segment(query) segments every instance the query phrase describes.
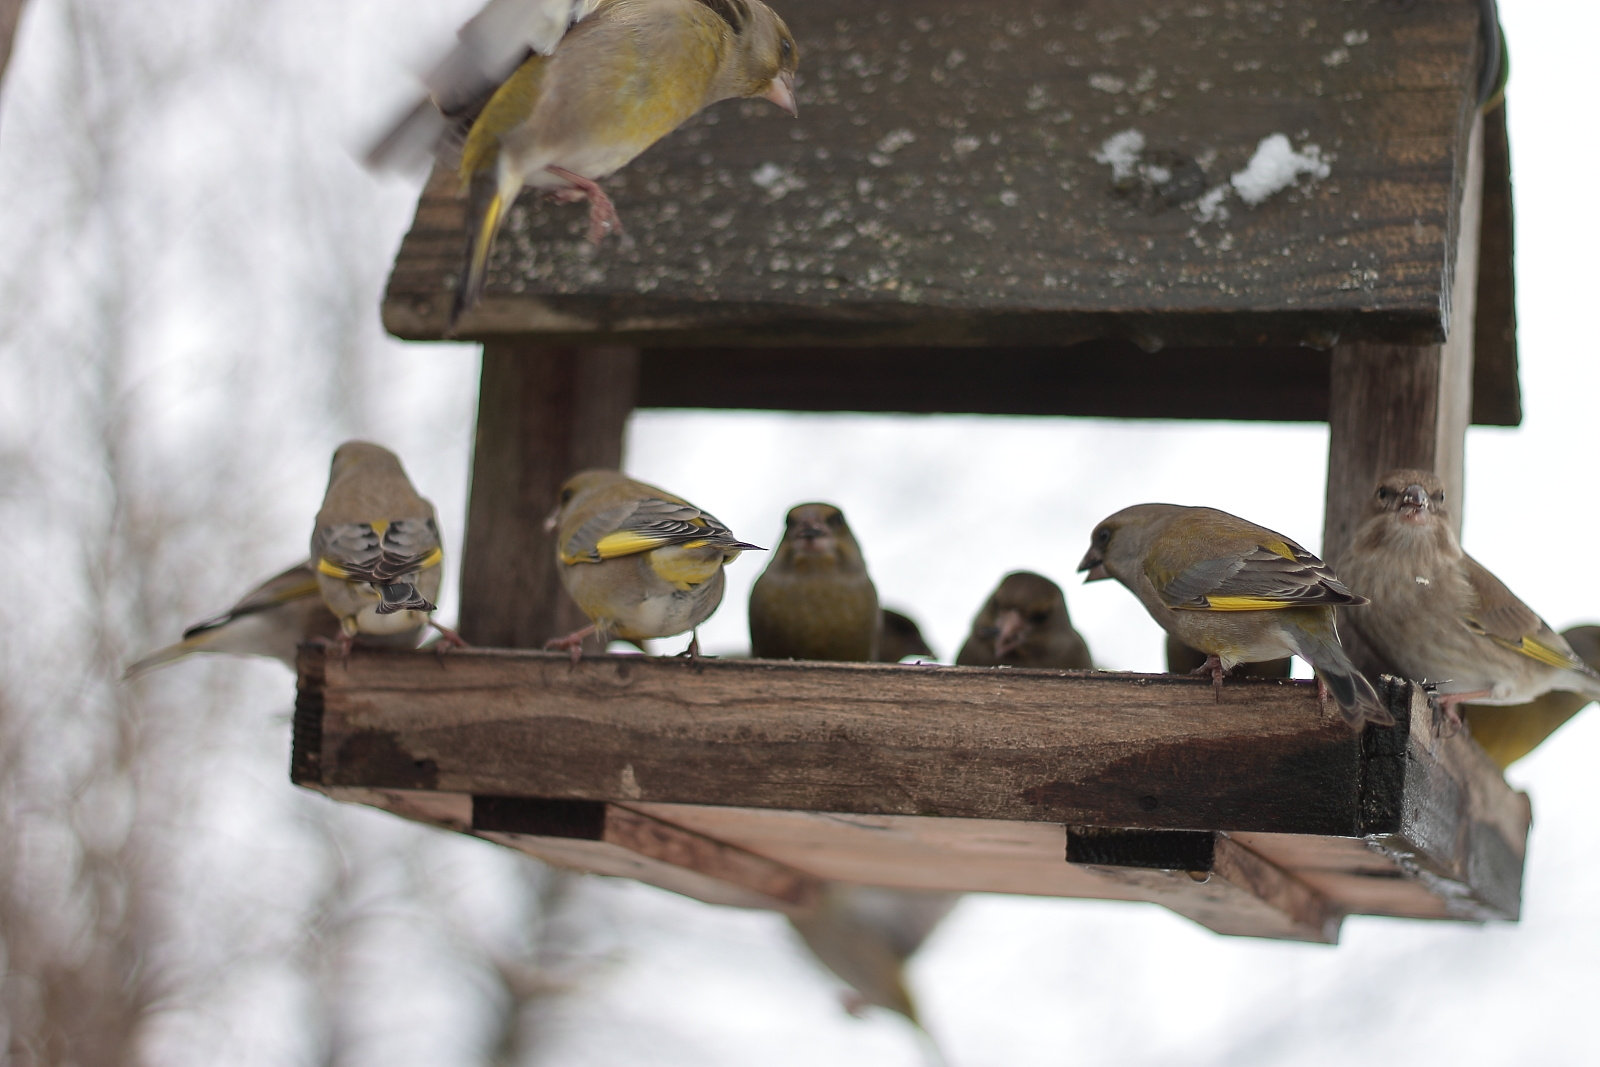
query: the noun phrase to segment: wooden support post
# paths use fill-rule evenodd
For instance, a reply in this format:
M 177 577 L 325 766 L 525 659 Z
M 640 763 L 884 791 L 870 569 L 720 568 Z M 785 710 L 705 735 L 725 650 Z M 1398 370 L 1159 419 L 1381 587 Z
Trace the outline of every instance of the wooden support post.
M 1483 175 L 1483 120 L 1476 118 L 1469 141 L 1460 205 L 1458 237 L 1445 344 L 1420 347 L 1365 343 L 1337 346 L 1333 353 L 1329 412 L 1330 434 L 1323 557 L 1336 568 L 1364 514 L 1378 477 L 1389 468 L 1406 467 L 1435 470 L 1446 484 L 1447 500 L 1459 534 L 1462 515 L 1464 440 L 1470 415 Z
M 485 344 L 461 582 L 460 632 L 471 644 L 506 648 L 540 648 L 547 639 L 571 632 L 587 623 L 563 589 L 553 562 L 555 538 L 542 527 L 564 480 L 579 469 L 621 466 L 624 430 L 637 390 L 638 353 L 632 348 L 551 349 L 509 340 Z

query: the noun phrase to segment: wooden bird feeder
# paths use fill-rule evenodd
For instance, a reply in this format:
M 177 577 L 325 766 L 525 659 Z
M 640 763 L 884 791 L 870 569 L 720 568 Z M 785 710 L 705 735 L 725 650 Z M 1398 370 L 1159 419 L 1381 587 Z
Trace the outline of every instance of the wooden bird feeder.
M 1515 920 L 1530 808 L 1468 736 L 1440 736 L 1422 693 L 1403 680 L 1384 680 L 1396 727 L 1352 735 L 1303 682 L 1230 681 L 1219 707 L 1206 681 L 1163 676 L 945 667 L 589 656 L 579 665 L 535 649 L 584 622 L 561 590 L 541 522 L 570 472 L 620 464 L 624 423 L 636 406 L 1328 421 L 1331 427 L 1324 556 L 1337 567 L 1370 486 L 1390 466 L 1435 468 L 1459 501 L 1466 425 L 1519 423 L 1505 110 L 1479 111 L 1485 35 L 1473 0 L 1319 2 L 953 0 L 811 0 L 781 8 L 803 50 L 798 122 L 759 102 L 719 104 L 607 182 L 630 236 L 588 247 L 584 208 L 521 200 L 492 257 L 487 294 L 459 331 L 485 345 L 459 628 L 478 649 L 445 656 L 359 652 L 346 661 L 302 653 L 293 780 L 336 797 L 509 844 L 555 864 L 636 878 L 713 902 L 804 911 L 827 879 L 886 886 L 1155 901 L 1222 933 L 1333 942 L 1345 914 Z M 399 337 L 441 340 L 462 251 L 464 210 L 451 175 L 430 181 L 390 279 L 383 321 Z M 1301 162 L 1295 183 L 1248 203 L 1252 158 L 1273 134 Z M 716 366 L 691 380 L 677 372 L 687 358 Z

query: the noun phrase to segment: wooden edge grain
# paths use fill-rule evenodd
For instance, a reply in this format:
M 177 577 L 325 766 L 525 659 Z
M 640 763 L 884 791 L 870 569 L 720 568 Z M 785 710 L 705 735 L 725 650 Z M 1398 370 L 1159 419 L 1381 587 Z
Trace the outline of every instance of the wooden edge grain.
M 786 912 L 811 909 L 819 902 L 821 884 L 818 879 L 780 863 L 673 825 L 620 805 L 607 805 L 605 840 L 645 856 L 691 870 L 749 890 L 774 902 L 771 906 Z

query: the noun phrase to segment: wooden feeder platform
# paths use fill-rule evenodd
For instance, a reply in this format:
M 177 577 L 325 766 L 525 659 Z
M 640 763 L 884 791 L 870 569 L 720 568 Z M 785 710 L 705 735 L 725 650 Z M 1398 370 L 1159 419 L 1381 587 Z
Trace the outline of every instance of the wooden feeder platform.
M 295 718 L 294 781 L 329 795 L 509 845 L 555 865 L 634 878 L 714 903 L 804 911 L 827 880 L 917 889 L 1157 902 L 1219 933 L 1334 943 L 1345 914 L 1476 920 L 1517 918 L 1529 805 L 1466 735 L 1440 736 L 1422 692 L 1389 678 L 1386 697 L 1399 725 L 1353 734 L 1333 712 L 1320 709 L 1313 682 L 1231 680 L 1216 703 L 1209 680 L 1153 675 L 990 668 L 599 656 L 574 664 L 563 654 L 475 649 L 446 655 L 358 652 L 344 662 L 310 646 L 302 652 L 300 696 Z
M 1477 0 L 1170 4 L 1169 0 L 884 0 L 809 0 L 780 7 L 803 50 L 797 122 L 756 101 L 718 104 L 607 181 L 630 238 L 587 245 L 584 209 L 521 198 L 492 254 L 485 298 L 458 326 L 485 347 L 461 583 L 460 633 L 477 648 L 448 655 L 302 652 L 293 780 L 334 797 L 502 842 L 563 866 L 633 877 L 709 901 L 803 912 L 824 882 L 1154 901 L 1223 933 L 1333 942 L 1344 914 L 1475 920 L 1517 918 L 1529 806 L 1467 735 L 1439 736 L 1424 697 L 1405 681 L 1384 681 L 1397 726 L 1352 735 L 1303 682 L 1230 681 L 1218 705 L 1207 682 L 1163 676 L 921 666 L 554 656 L 531 650 L 586 623 L 560 586 L 543 520 L 572 472 L 621 465 L 627 416 L 638 407 L 1327 421 L 1330 431 L 1323 556 L 1336 570 L 1379 473 L 1396 466 L 1435 469 L 1460 503 L 1466 426 L 1519 423 L 1511 186 L 1504 106 L 1481 107 L 1486 34 Z M 382 303 L 385 326 L 403 339 L 442 339 L 464 242 L 464 204 L 453 176 L 441 171 L 426 186 Z M 1229 189 L 1262 141 L 1277 133 L 1330 168 L 1253 206 Z M 1106 142 L 1131 130 L 1144 140 L 1136 167 L 1118 178 Z M 1385 665 L 1350 640 L 1351 657 L 1376 680 Z

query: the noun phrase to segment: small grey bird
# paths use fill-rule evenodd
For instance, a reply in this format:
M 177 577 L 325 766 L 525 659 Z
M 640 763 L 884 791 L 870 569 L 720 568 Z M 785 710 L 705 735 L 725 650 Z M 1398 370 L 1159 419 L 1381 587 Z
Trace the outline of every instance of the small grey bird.
M 878 598 L 859 547 L 840 509 L 828 503 L 799 504 L 787 513 L 783 539 L 750 593 L 749 615 L 752 655 L 760 658 L 847 661 L 872 661 L 877 659 L 881 621 Z
M 1579 658 L 1570 645 L 1494 575 L 1462 550 L 1454 534 L 1442 481 L 1432 472 L 1399 468 L 1382 476 L 1340 569 L 1354 590 L 1372 601 L 1369 607 L 1350 613 L 1347 623 L 1398 675 L 1435 684 L 1439 706 L 1459 724 L 1458 705 L 1465 703 L 1494 706 L 1525 704 L 1552 690 L 1567 690 L 1600 699 L 1600 674 Z
M 974 618 L 969 636 L 957 656 L 957 665 L 980 666 L 1014 665 L 1026 667 L 1087 670 L 1094 668 L 1087 644 L 1071 623 L 1063 591 L 1056 583 L 1036 573 L 1023 571 L 1006 575 Z

